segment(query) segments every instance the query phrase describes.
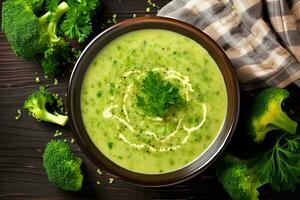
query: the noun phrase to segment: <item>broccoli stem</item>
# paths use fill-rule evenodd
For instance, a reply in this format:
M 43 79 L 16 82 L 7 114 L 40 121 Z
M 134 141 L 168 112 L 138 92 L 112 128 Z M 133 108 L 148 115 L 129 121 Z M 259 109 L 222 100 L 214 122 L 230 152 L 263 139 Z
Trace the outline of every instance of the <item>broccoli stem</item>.
M 51 12 L 49 11 L 43 15 L 41 17 L 40 16 L 38 20 L 39 20 L 40 25 L 43 25 L 47 23 L 48 19 L 49 15 L 50 17 Z
M 62 2 L 58 7 L 54 15 L 52 20 L 50 22 L 47 29 L 51 36 L 55 39 L 57 38 L 56 33 L 57 26 L 58 22 L 64 13 L 66 13 L 69 8 L 70 7 L 66 4 L 68 3 Z
M 66 125 L 66 124 L 68 120 L 68 116 L 58 114 L 58 113 L 53 114 L 48 112 L 47 111 L 44 115 L 44 116 L 43 120 L 46 121 L 58 124 L 62 126 Z
M 294 121 L 290 119 L 287 115 L 287 114 L 282 111 L 280 111 L 279 113 L 278 111 L 276 118 L 275 117 L 272 121 L 272 124 L 287 132 L 291 134 L 295 134 L 295 133 L 297 129 L 297 122 Z
M 63 14 L 64 14 L 68 11 L 69 7 L 67 3 L 65 2 L 63 2 L 58 5 L 57 10 L 54 11 L 56 12 L 51 12 L 49 11 L 39 18 L 39 22 L 42 26 L 46 24 L 48 23 L 48 24 L 47 29 L 48 33 L 53 41 L 54 40 L 58 39 L 57 35 L 56 37 L 56 33 L 57 25 L 59 21 Z M 48 19 L 50 15 L 52 15 L 50 21 L 49 19 L 49 24 L 48 21 Z

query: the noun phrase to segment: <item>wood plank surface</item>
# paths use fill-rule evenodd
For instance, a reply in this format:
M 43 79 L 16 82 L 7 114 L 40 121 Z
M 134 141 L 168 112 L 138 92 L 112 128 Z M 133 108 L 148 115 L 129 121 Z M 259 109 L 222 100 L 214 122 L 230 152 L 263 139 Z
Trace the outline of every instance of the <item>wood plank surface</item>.
M 54 86 L 54 80 L 50 78 L 45 79 L 39 65 L 35 63 L 26 61 L 16 57 L 12 51 L 2 32 L 0 32 L 0 199 L 18 200 L 19 199 L 46 199 L 57 200 L 62 199 L 66 200 L 87 199 L 98 199 L 119 200 L 126 199 L 130 200 L 139 199 L 204 199 L 219 200 L 228 199 L 227 195 L 214 176 L 214 170 L 212 166 L 200 176 L 196 177 L 192 180 L 180 184 L 175 186 L 154 189 L 133 185 L 114 176 L 104 171 L 101 175 L 96 172 L 97 168 L 80 150 L 77 144 L 70 144 L 76 154 L 84 160 L 83 171 L 85 176 L 83 189 L 79 192 L 66 192 L 59 189 L 52 185 L 48 180 L 42 165 L 42 156 L 45 144 L 51 139 L 54 139 L 53 132 L 56 130 L 62 130 L 63 134 L 59 139 L 67 139 L 69 144 L 72 138 L 72 132 L 69 126 L 63 128 L 50 124 L 38 122 L 24 112 L 19 120 L 15 120 L 16 110 L 22 107 L 23 102 L 30 93 L 41 85 L 45 86 L 49 86 L 49 90 L 57 92 L 66 98 L 67 87 L 69 74 L 59 79 L 59 84 Z M 111 17 L 113 14 L 117 14 L 119 22 L 132 17 L 134 13 L 138 16 L 155 15 L 157 9 L 152 9 L 150 13 L 146 13 L 146 8 L 149 7 L 147 0 L 102 0 L 102 10 L 95 22 L 94 36 L 101 31 L 101 24 Z M 274 192 L 267 186 L 260 189 L 261 193 L 261 199 L 300 199 L 300 188 L 298 187 L 295 193 L 278 193 Z M 168 0 L 156 0 L 155 3 L 161 7 L 170 1 Z M 300 90 L 292 86 L 292 90 L 297 94 Z M 34 79 L 40 77 L 41 83 L 37 84 Z M 109 185 L 109 178 L 114 177 L 114 182 Z M 290 103 L 300 105 L 300 101 Z M 300 113 L 300 106 L 297 107 L 296 111 Z M 247 105 L 243 105 L 245 110 L 247 110 Z

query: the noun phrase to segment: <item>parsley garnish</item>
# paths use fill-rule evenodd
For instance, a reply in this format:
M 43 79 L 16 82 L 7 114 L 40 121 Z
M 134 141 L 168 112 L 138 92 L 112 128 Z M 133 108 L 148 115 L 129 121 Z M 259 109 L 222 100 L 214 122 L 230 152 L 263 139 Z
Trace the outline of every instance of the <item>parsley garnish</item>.
M 186 101 L 182 97 L 179 92 L 179 88 L 167 81 L 162 79 L 161 75 L 157 72 L 150 71 L 143 80 L 141 87 L 141 93 L 137 97 L 137 106 L 142 108 L 144 110 L 145 114 L 163 117 L 167 114 L 169 108 L 173 107 L 178 108 L 184 105 Z

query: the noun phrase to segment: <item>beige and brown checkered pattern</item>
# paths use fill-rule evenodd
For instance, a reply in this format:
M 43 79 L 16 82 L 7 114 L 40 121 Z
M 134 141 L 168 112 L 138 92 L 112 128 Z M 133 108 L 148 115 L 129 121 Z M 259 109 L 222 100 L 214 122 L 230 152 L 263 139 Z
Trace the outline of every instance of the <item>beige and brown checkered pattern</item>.
M 246 90 L 251 90 L 269 86 L 284 87 L 293 82 L 300 86 L 300 5 L 300 0 L 202 0 L 174 0 L 159 11 L 158 15 L 178 19 L 194 25 L 214 39 L 224 50 L 230 59 L 238 77 L 241 86 Z

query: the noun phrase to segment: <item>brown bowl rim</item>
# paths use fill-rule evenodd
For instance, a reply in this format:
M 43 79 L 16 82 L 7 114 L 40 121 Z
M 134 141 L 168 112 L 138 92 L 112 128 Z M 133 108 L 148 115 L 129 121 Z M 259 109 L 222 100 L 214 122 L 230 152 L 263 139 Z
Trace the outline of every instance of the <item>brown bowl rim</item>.
M 234 131 L 238 120 L 239 112 L 240 99 L 238 83 L 230 62 L 224 51 L 220 48 L 216 42 L 203 32 L 193 26 L 181 21 L 169 18 L 161 17 L 141 17 L 123 21 L 115 25 L 96 36 L 86 47 L 78 59 L 76 63 L 70 78 L 68 90 L 68 97 L 67 101 L 69 118 L 74 137 L 82 150 L 98 167 L 103 168 L 112 173 L 132 183 L 151 187 L 168 186 L 182 182 L 198 175 L 211 165 L 222 152 L 230 140 Z M 190 38 L 201 44 L 210 54 L 214 59 L 222 73 L 226 86 L 228 102 L 228 107 L 225 121 L 221 130 L 214 142 L 205 152 L 194 161 L 183 168 L 172 172 L 161 174 L 144 174 L 131 171 L 121 167 L 110 160 L 101 153 L 88 136 L 81 117 L 80 96 L 82 82 L 89 64 L 101 49 L 114 39 L 124 34 L 133 31 L 143 29 L 162 29 L 174 31 Z

